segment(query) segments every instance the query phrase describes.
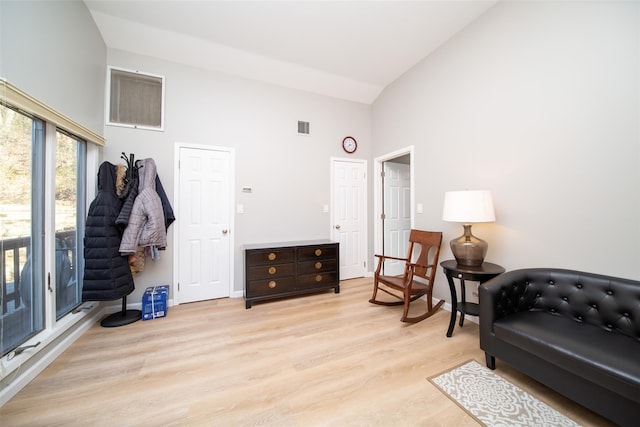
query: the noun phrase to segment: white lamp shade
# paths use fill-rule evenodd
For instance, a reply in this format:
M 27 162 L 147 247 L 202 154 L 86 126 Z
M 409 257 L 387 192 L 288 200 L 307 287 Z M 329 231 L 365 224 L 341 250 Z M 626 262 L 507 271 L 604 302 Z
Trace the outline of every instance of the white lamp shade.
M 443 212 L 443 220 L 448 221 L 466 223 L 490 222 L 495 221 L 495 214 L 491 195 L 490 191 L 482 190 L 476 191 L 451 191 L 445 193 Z

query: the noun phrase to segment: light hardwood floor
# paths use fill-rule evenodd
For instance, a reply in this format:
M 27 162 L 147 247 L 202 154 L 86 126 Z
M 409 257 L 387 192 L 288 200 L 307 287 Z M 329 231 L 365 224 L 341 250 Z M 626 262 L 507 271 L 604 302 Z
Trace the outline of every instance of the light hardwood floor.
M 399 426 L 477 426 L 476 422 L 426 379 L 472 358 L 484 364 L 484 356 L 479 347 L 477 325 L 471 322 L 456 328 L 451 339 L 445 336 L 450 312 L 441 310 L 428 320 L 412 325 L 400 323 L 400 308 L 376 306 L 368 303 L 372 287 L 372 279 L 356 279 L 342 282 L 340 294 L 327 293 L 257 304 L 246 311 L 243 299 L 224 299 L 171 307 L 166 318 L 144 321 L 117 328 L 94 326 L 23 390 L 0 409 L 0 426 L 214 426 L 314 426 L 318 425 Z M 602 418 L 547 389 L 499 362 L 496 372 L 586 426 L 608 425 Z

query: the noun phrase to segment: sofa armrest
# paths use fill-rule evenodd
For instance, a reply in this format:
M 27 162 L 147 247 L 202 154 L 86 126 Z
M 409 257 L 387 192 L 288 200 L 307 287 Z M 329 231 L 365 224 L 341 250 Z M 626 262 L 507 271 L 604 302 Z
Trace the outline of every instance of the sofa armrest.
M 529 295 L 529 282 L 526 270 L 515 270 L 500 275 L 484 283 L 479 286 L 480 319 L 484 318 L 492 323 L 496 320 L 512 313 L 529 310 L 536 295 Z
M 500 275 L 480 285 L 478 289 L 479 295 L 479 328 L 481 348 L 487 353 L 487 366 L 493 369 L 495 361 L 489 356 L 493 353 L 495 336 L 493 329 L 494 322 L 511 314 L 532 309 L 537 295 L 531 292 L 529 278 L 530 270 L 515 270 Z

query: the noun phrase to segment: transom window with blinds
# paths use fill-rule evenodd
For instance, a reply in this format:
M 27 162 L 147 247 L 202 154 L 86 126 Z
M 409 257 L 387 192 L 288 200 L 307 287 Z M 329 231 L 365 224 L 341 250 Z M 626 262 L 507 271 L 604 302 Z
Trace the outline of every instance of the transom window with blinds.
M 148 73 L 109 66 L 107 77 L 107 116 L 106 120 L 108 125 L 112 125 L 160 131 L 164 131 L 164 109 L 165 77 Z

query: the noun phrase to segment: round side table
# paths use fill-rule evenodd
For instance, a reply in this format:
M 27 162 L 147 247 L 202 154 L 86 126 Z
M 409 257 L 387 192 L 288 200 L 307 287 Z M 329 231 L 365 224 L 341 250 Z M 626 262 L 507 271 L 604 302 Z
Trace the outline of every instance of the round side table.
M 477 303 L 466 302 L 465 280 L 476 281 L 481 284 L 505 272 L 505 269 L 501 266 L 493 263 L 485 262 L 479 267 L 472 267 L 459 265 L 456 260 L 448 260 L 440 263 L 447 278 L 451 295 L 451 317 L 447 333 L 447 337 L 451 337 L 454 329 L 457 313 L 460 312 L 460 320 L 459 325 L 463 326 L 465 314 L 479 316 L 479 307 Z M 461 284 L 461 301 L 457 302 L 457 295 L 454 278 L 459 279 Z

